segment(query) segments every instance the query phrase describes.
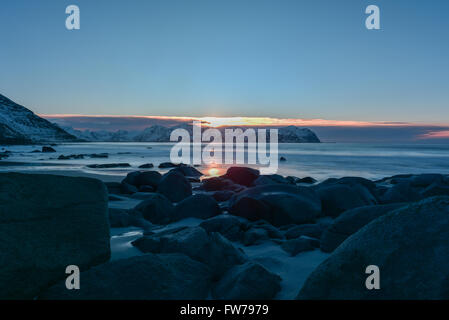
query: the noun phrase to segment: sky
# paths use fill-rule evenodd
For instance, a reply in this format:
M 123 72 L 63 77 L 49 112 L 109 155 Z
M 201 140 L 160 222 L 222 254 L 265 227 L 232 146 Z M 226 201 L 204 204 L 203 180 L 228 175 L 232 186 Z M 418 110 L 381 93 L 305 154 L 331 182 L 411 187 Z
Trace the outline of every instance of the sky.
M 201 117 L 261 117 L 285 119 L 324 119 L 329 121 L 392 122 L 449 125 L 449 1 L 445 0 L 312 0 L 132 0 L 128 1 L 108 0 L 2 0 L 0 6 L 0 93 L 42 115 L 115 115 Z M 81 30 L 68 31 L 65 27 L 65 7 L 72 4 L 78 5 L 81 12 Z M 372 4 L 379 6 L 381 13 L 381 30 L 366 30 L 365 25 L 365 8 Z

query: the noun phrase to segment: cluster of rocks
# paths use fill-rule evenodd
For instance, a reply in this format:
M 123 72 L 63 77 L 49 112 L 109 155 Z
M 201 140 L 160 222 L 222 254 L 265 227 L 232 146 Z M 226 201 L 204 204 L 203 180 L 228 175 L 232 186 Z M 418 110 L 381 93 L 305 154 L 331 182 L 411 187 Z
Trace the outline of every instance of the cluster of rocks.
M 138 171 L 129 173 L 121 183 L 107 183 L 110 202 L 128 198 L 140 201 L 133 209 L 106 209 L 107 193 L 102 183 L 93 179 L 35 175 L 1 174 L 0 195 L 5 200 L 0 206 L 0 232 L 7 241 L 0 242 L 0 260 L 9 261 L 19 254 L 21 258 L 17 263 L 0 266 L 0 289 L 0 297 L 55 299 L 206 299 L 273 299 L 280 292 L 282 278 L 245 254 L 245 247 L 270 242 L 280 246 L 287 255 L 295 256 L 302 252 L 320 249 L 330 255 L 309 277 L 303 287 L 298 289 L 298 299 L 441 299 L 449 297 L 446 287 L 449 270 L 449 176 L 436 174 L 402 175 L 374 181 L 358 177 L 332 178 L 319 183 L 310 178 L 304 179 L 274 175 L 260 175 L 258 170 L 242 167 L 230 167 L 225 175 L 196 182 L 203 175 L 195 167 L 178 165 L 163 175 L 156 171 Z M 131 243 L 143 255 L 104 263 L 109 257 L 109 225 L 113 227 L 137 226 L 145 230 L 141 237 Z M 61 265 L 76 264 L 82 267 L 83 286 L 81 290 L 66 290 Z M 382 290 L 366 290 L 364 283 L 366 278 L 365 269 L 367 265 L 378 265 L 381 271 Z M 165 225 L 187 218 L 202 219 L 198 226 L 162 229 L 154 225 Z M 31 266 L 42 276 L 31 287 L 22 274 Z M 58 200 L 48 200 L 53 191 L 59 193 Z M 30 245 L 23 248 L 24 241 L 29 241 Z

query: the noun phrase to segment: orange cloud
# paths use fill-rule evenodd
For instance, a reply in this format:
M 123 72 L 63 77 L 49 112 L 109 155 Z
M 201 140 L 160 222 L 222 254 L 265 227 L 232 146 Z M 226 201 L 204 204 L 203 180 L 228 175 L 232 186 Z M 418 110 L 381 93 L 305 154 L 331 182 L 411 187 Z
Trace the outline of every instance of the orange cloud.
M 403 122 L 386 122 L 353 121 L 337 120 L 313 119 L 277 118 L 267 117 L 192 117 L 170 116 L 137 116 L 115 115 L 87 115 L 65 114 L 51 114 L 49 115 L 39 115 L 44 118 L 49 119 L 60 119 L 73 117 L 100 118 L 118 118 L 151 119 L 160 120 L 191 121 L 196 120 L 201 121 L 206 126 L 214 127 L 231 126 L 287 126 L 291 125 L 298 126 L 310 126 L 315 127 L 319 126 L 326 127 L 401 127 L 414 126 L 418 124 Z
M 449 130 L 443 130 L 439 131 L 431 131 L 425 134 L 420 135 L 418 138 L 419 139 L 432 139 L 445 138 L 449 138 Z

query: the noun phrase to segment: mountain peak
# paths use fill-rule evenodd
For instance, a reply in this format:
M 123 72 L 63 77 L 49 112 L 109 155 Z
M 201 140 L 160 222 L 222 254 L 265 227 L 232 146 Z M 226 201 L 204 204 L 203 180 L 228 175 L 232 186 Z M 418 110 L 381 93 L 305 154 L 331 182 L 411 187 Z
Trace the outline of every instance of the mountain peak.
M 42 143 L 58 142 L 75 141 L 79 141 L 76 137 L 68 133 L 56 125 L 38 116 L 28 109 L 18 104 L 1 94 L 0 95 L 0 144 L 19 144 Z

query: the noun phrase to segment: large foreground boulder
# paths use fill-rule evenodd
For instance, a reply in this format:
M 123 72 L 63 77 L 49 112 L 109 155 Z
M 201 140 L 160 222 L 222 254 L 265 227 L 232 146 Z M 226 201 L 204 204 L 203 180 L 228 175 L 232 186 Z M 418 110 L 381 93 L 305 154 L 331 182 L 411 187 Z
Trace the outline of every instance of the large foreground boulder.
M 246 264 L 236 266 L 229 270 L 217 284 L 212 291 L 213 296 L 215 299 L 236 300 L 264 300 L 273 299 L 280 290 L 281 289 L 280 285 L 281 279 L 278 275 L 272 273 L 259 264 L 251 262 L 244 263 Z
M 101 181 L 89 178 L 79 178 L 37 174 L 1 173 L 0 181 L 0 299 L 32 299 L 43 289 L 65 277 L 66 266 L 76 265 L 83 269 L 107 261 L 110 256 L 110 245 L 106 187 Z
M 301 299 L 440 299 L 449 299 L 449 197 L 433 197 L 404 207 L 382 216 L 369 224 L 350 237 L 326 260 L 311 274 L 297 296 Z M 368 275 L 364 273 L 368 265 L 375 265 L 379 267 L 380 273 L 380 290 L 368 290 L 364 284 Z
M 333 252 L 344 240 L 372 221 L 388 213 L 405 205 L 403 202 L 398 204 L 370 206 L 365 206 L 346 211 L 337 218 L 328 229 L 325 230 L 322 236 L 321 243 L 321 250 L 324 252 Z
M 146 254 L 146 255 L 113 261 L 81 273 L 81 285 L 79 290 L 67 290 L 63 281 L 42 293 L 39 297 L 40 299 L 65 300 L 75 299 L 80 300 L 131 300 L 206 299 L 210 288 L 210 270 L 205 265 L 182 254 Z

